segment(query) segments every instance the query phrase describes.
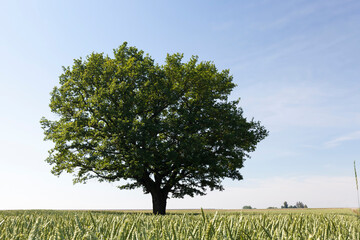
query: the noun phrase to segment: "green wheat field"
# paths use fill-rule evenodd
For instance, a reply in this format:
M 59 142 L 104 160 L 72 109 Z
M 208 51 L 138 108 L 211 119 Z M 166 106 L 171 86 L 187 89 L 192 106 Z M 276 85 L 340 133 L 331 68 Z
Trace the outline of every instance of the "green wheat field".
M 31 210 L 12 210 L 0 211 L 0 239 L 39 239 L 43 240 L 68 239 L 170 239 L 275 239 L 349 239 L 353 240 L 360 239 L 360 221 L 354 209 L 275 209 L 273 210 L 170 210 L 166 216 L 153 215 L 148 211 L 95 211 Z

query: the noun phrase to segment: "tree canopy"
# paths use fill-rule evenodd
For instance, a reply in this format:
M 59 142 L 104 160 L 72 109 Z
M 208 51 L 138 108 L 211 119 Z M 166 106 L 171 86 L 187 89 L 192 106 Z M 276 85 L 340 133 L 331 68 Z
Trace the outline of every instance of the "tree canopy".
M 63 67 L 63 73 L 59 78 L 59 86 L 55 86 L 51 94 L 50 105 L 51 111 L 59 117 L 55 120 L 41 119 L 41 123 L 46 139 L 55 142 L 46 161 L 53 166 L 52 173 L 59 176 L 62 172 L 73 173 L 75 183 L 83 183 L 92 178 L 110 182 L 125 180 L 120 182 L 120 189 L 142 188 L 145 193 L 152 193 L 153 213 L 166 214 L 166 201 L 168 197 L 182 198 L 186 195 L 204 195 L 207 189 L 224 189 L 221 183 L 224 178 L 242 180 L 240 170 L 251 152 L 255 150 L 257 143 L 266 137 L 268 132 L 259 122 L 245 119 L 242 109 L 238 107 L 239 101 L 229 101 L 228 97 L 235 85 L 228 70 L 218 71 L 212 62 L 199 62 L 195 55 L 186 63 L 182 62 L 183 54 L 167 55 L 164 65 L 156 64 L 150 56 L 134 47 L 128 47 L 126 42 L 116 49 L 112 58 L 102 53 L 93 53 L 84 59 L 75 59 L 72 67 Z

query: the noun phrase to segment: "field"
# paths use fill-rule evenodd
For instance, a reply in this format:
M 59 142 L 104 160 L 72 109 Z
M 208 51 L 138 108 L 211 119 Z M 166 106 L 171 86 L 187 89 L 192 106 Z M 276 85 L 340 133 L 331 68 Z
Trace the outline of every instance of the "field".
M 42 210 L 24 210 L 0 211 L 0 239 L 106 239 L 305 239 L 360 239 L 360 221 L 352 209 L 301 209 L 274 210 L 177 210 L 169 210 L 167 216 L 155 216 L 146 211 L 64 211 Z

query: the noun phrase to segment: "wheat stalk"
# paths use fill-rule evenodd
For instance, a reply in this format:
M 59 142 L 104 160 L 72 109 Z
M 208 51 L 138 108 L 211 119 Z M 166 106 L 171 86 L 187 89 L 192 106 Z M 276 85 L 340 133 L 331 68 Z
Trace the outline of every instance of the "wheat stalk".
M 358 215 L 360 215 L 360 205 L 359 192 L 358 181 L 356 167 L 356 163 L 354 160 L 354 167 L 355 179 L 357 192 L 358 208 Z

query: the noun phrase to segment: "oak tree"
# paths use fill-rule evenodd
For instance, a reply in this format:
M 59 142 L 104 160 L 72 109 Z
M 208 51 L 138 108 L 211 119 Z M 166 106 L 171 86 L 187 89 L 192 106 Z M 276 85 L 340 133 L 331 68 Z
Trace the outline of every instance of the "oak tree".
M 251 152 L 255 150 L 257 143 L 267 136 L 267 130 L 256 121 L 245 119 L 242 109 L 238 105 L 239 101 L 231 101 L 227 98 L 235 85 L 228 70 L 218 71 L 212 62 L 199 62 L 197 57 L 193 57 L 186 63 L 182 62 L 183 54 L 167 55 L 164 65 L 156 64 L 150 56 L 139 50 L 124 43 L 115 50 L 112 58 L 102 53 L 93 53 L 85 59 L 75 59 L 72 67 L 64 67 L 57 86 L 51 92 L 50 108 L 57 116 L 56 120 L 41 119 L 41 123 L 46 139 L 55 142 L 46 161 L 53 166 L 52 173 L 59 176 L 63 171 L 74 175 L 74 183 L 83 183 L 90 179 L 112 182 L 119 181 L 120 189 L 142 188 L 144 192 L 152 194 L 153 214 L 166 214 L 166 202 L 169 197 L 181 198 L 187 195 L 204 195 L 206 190 L 223 189 L 221 182 L 225 178 L 241 180 L 242 176 L 239 171 Z

